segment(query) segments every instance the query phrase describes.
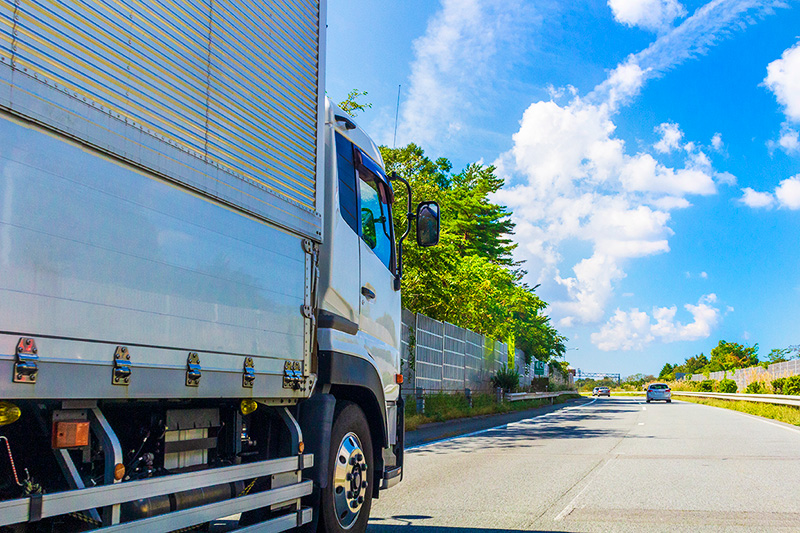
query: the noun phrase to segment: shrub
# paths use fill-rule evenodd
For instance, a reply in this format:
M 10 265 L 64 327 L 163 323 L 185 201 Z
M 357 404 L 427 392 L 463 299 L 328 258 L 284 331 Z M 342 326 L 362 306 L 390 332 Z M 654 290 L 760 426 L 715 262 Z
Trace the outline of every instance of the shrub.
M 728 379 L 722 379 L 719 384 L 719 388 L 720 392 L 727 393 L 737 393 L 738 387 L 735 381 Z
M 772 387 L 775 394 L 784 394 L 784 390 L 786 378 L 777 378 L 771 382 Z
M 701 392 L 712 392 L 713 390 L 714 380 L 702 380 L 704 381 L 700 381 L 697 387 L 697 390 Z
M 784 394 L 795 395 L 800 395 L 800 376 L 790 376 L 792 377 L 785 378 L 786 382 L 784 388 Z
M 494 387 L 500 387 L 506 392 L 515 392 L 519 387 L 520 373 L 515 370 L 504 366 L 491 377 L 491 382 Z
M 537 378 L 531 378 L 530 392 L 544 392 L 548 390 L 549 378 L 545 377 L 539 377 Z
M 766 394 L 766 387 L 764 383 L 759 381 L 755 381 L 748 384 L 744 392 L 750 394 Z

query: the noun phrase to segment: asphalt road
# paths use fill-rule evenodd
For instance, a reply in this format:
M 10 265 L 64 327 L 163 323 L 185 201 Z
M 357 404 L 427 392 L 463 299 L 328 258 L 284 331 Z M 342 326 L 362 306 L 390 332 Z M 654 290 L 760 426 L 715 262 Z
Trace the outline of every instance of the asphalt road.
M 368 533 L 458 533 L 540 531 L 626 532 L 687 531 L 800 531 L 800 428 L 794 427 L 724 409 L 683 402 L 645 404 L 642 397 L 613 397 L 573 406 L 477 434 L 424 445 L 407 451 L 405 479 L 374 502 Z

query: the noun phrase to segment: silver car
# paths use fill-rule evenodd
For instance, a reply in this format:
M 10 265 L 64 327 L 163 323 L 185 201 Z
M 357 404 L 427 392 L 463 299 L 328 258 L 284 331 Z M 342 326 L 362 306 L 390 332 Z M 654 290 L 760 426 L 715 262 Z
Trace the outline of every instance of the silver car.
M 605 395 L 606 396 L 610 397 L 610 389 L 607 387 L 595 387 L 592 392 L 593 396 L 597 396 L 597 397 Z
M 661 383 L 653 383 L 648 386 L 646 394 L 646 402 L 649 403 L 656 400 L 662 400 L 671 403 L 671 390 L 667 384 Z

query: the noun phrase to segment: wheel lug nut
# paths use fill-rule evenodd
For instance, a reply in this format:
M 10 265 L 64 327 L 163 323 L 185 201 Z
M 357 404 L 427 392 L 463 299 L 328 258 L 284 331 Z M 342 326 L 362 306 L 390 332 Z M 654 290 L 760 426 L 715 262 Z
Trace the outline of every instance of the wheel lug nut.
M 349 462 L 350 462 L 351 465 L 355 465 L 357 462 L 356 458 L 355 457 L 351 457 Z
M 351 481 L 352 479 L 352 475 L 351 473 L 347 473 L 346 475 L 346 479 L 347 481 Z
M 355 500 L 350 502 L 350 506 L 355 509 L 357 507 L 358 503 Z
M 346 496 L 349 499 L 353 499 L 354 497 L 354 493 L 351 491 L 347 491 Z
M 362 488 L 366 488 L 368 487 L 368 483 L 366 480 L 362 482 L 361 486 Z
M 360 504 L 363 503 L 364 500 L 362 496 L 359 496 L 357 500 L 359 505 Z
M 359 453 L 359 454 L 356 455 L 356 459 L 359 463 L 360 462 L 363 460 L 363 455 Z

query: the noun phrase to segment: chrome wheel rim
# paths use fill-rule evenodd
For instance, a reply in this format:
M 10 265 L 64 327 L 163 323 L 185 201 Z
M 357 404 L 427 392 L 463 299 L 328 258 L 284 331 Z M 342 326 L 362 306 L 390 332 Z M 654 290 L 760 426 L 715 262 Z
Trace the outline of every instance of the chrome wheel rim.
M 354 433 L 350 432 L 345 435 L 340 443 L 335 461 L 333 485 L 334 508 L 339 525 L 344 529 L 349 529 L 356 522 L 366 497 L 366 493 L 368 486 L 368 473 L 366 460 L 359 437 Z

